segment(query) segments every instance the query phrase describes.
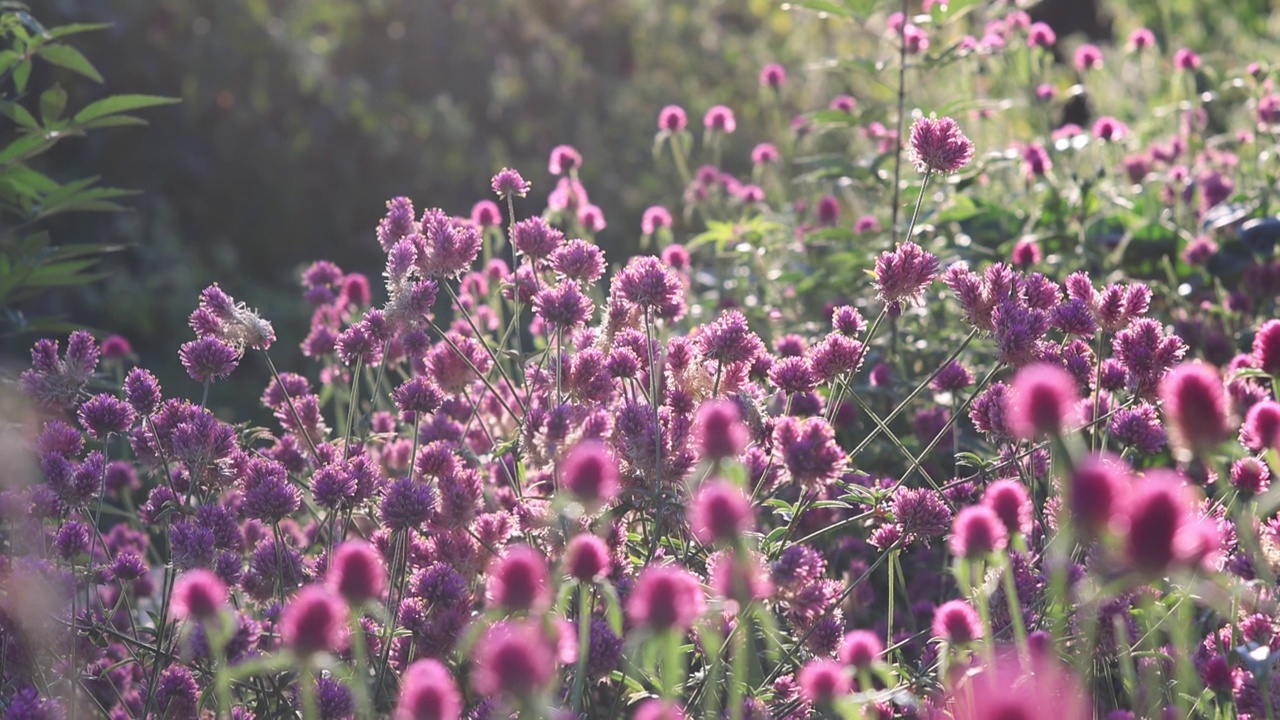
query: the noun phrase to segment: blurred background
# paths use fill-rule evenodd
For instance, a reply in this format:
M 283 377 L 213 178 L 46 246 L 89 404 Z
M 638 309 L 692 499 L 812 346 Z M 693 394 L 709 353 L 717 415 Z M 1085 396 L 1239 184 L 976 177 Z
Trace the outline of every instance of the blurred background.
M 574 145 L 585 158 L 581 179 L 609 222 L 597 239 L 615 266 L 638 248 L 640 216 L 648 205 L 665 204 L 679 218 L 680 182 L 666 155 L 658 162 L 651 151 L 659 108 L 672 102 L 686 107 L 693 127 L 708 107 L 722 102 L 735 109 L 739 129 L 725 150 L 724 170 L 747 173 L 754 143 L 786 133 L 792 115 L 820 108 L 839 93 L 890 105 L 891 80 L 834 71 L 825 58 L 850 57 L 881 38 L 811 12 L 792 12 L 777 0 L 40 0 L 30 10 L 46 27 L 96 21 L 110 28 L 73 37 L 74 45 L 100 69 L 106 83 L 66 82 L 72 108 L 109 93 L 143 93 L 181 98 L 179 104 L 145 110 L 148 127 L 114 128 L 62 143 L 40 160 L 41 170 L 55 177 L 102 176 L 105 184 L 138 190 L 126 213 L 67 215 L 48 225 L 54 237 L 125 245 L 107 260 L 108 278 L 81 289 L 44 295 L 22 307 L 29 316 L 54 315 L 127 337 L 143 363 L 182 383 L 175 348 L 191 336 L 185 322 L 201 288 L 215 281 L 273 321 L 280 336 L 276 364 L 294 366 L 309 314 L 296 281 L 303 266 L 323 257 L 376 279 L 383 265 L 373 231 L 388 198 L 407 194 L 419 208 L 437 206 L 464 216 L 477 200 L 491 198 L 487 180 L 502 166 L 517 167 L 534 186 L 518 213 L 539 213 L 555 183 L 546 166 L 549 150 L 562 142 Z M 1111 43 L 1111 15 L 1105 3 L 1049 1 L 1029 8 L 1034 19 L 1052 23 L 1062 38 L 1074 32 Z M 791 76 L 782 100 L 765 102 L 757 74 L 769 62 L 781 63 Z M 1160 34 L 1168 3 L 1124 3 Z M 0 353 L 21 363 L 32 336 L 5 336 Z M 37 67 L 32 86 L 45 85 L 60 68 Z M 1265 17 L 1265 0 L 1233 0 Z M 1205 12 L 1203 33 L 1211 37 L 1214 13 Z

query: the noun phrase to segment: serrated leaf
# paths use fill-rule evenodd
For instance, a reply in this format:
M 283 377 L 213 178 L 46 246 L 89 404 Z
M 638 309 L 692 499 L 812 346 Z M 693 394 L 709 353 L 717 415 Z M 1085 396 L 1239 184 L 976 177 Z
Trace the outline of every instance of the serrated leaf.
M 103 77 L 88 59 L 77 49 L 69 45 L 55 43 L 42 46 L 36 51 L 37 55 L 47 62 L 67 69 L 89 78 L 99 83 L 103 83 Z
M 40 94 L 39 105 L 42 121 L 47 126 L 59 119 L 65 109 L 67 101 L 67 94 L 60 84 L 56 83 Z
M 78 112 L 73 118 L 73 123 L 82 124 L 107 116 L 143 108 L 176 103 L 179 99 L 159 96 L 131 94 L 113 96 L 93 102 Z

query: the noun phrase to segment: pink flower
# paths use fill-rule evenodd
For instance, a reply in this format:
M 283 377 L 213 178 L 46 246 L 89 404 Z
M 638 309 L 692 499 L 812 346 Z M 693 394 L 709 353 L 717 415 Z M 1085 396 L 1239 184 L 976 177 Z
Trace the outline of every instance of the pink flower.
M 944 701 L 937 717 L 946 717 L 952 720 L 1013 720 L 1052 717 L 1056 720 L 1089 720 L 1094 716 L 1091 702 L 1087 693 L 1070 671 L 1051 658 L 1033 657 L 1024 665 L 1015 654 L 1006 653 L 998 656 L 992 666 L 984 668 L 976 674 L 968 674 Z
M 853 630 L 844 636 L 839 653 L 840 660 L 856 669 L 864 669 L 870 667 L 884 653 L 884 645 L 877 634 L 866 630 Z
M 759 79 L 761 86 L 770 88 L 774 90 L 779 90 L 786 81 L 787 75 L 784 67 L 776 63 L 771 63 L 764 66 L 761 71 Z
M 687 631 L 696 619 L 704 613 L 706 608 L 704 593 L 696 577 L 680 567 L 672 566 L 651 566 L 641 573 L 627 602 L 627 614 L 634 623 L 647 626 L 659 631 L 671 629 Z
M 1124 502 L 1131 482 L 1127 467 L 1121 459 L 1108 455 L 1093 455 L 1088 457 L 1075 468 L 1070 479 L 1070 514 L 1078 529 L 1088 536 L 1097 535 L 1124 511 Z
M 1187 48 L 1181 48 L 1176 50 L 1173 57 L 1174 67 L 1179 70 L 1187 71 L 1191 71 L 1200 67 L 1201 61 L 1199 55 Z
M 1007 406 L 1009 428 L 1018 438 L 1033 439 L 1045 435 L 1059 434 L 1077 421 L 1076 406 L 1079 400 L 1079 394 L 1074 377 L 1062 367 L 1042 363 L 1023 368 L 1014 377 Z
M 712 480 L 703 484 L 694 497 L 688 509 L 689 523 L 695 538 L 704 544 L 731 543 L 755 525 L 750 500 L 735 485 L 723 480 Z
M 816 659 L 808 662 L 800 670 L 797 678 L 800 689 L 801 696 L 810 702 L 817 703 L 828 703 L 849 693 L 849 679 L 843 666 L 839 663 L 831 660 Z
M 733 111 L 725 105 L 717 105 L 710 108 L 706 113 L 704 117 L 704 126 L 709 130 L 722 132 L 732 134 L 736 129 L 736 122 Z
M 925 173 L 929 172 L 950 173 L 956 172 L 970 162 L 974 155 L 974 145 L 963 133 L 954 119 L 947 117 L 937 119 L 931 118 L 919 118 L 913 125 L 910 131 L 910 157 L 919 172 Z
M 171 613 L 176 618 L 190 618 L 200 620 L 206 620 L 215 616 L 227 602 L 227 587 L 217 575 L 207 569 L 194 569 L 184 573 L 175 583 L 171 598 Z
M 679 704 L 671 701 L 654 698 L 649 698 L 639 705 L 633 715 L 631 720 L 686 720 L 687 716 Z
M 555 649 L 539 624 L 532 622 L 500 622 L 489 628 L 481 637 L 472 653 L 471 685 L 479 694 L 487 696 L 507 695 L 524 698 L 534 694 L 547 686 L 554 677 L 556 670 L 556 658 Z
M 876 261 L 875 272 L 880 299 L 886 303 L 910 302 L 917 305 L 922 303 L 924 294 L 937 276 L 938 264 L 937 256 L 923 249 L 915 243 L 908 241 L 899 245 L 895 250 L 882 253 Z
M 1134 51 L 1138 51 L 1155 46 L 1156 40 L 1154 34 L 1149 29 L 1140 27 L 1133 30 L 1128 37 L 1128 47 Z
M 737 458 L 744 451 L 751 438 L 748 430 L 741 420 L 737 406 L 730 401 L 720 400 L 710 400 L 699 407 L 695 421 L 697 446 L 703 459 Z
M 344 543 L 335 548 L 327 572 L 327 582 L 330 587 L 345 597 L 347 601 L 358 606 L 368 601 L 380 598 L 385 591 L 387 578 L 387 573 L 381 556 L 374 547 L 364 541 L 355 540 Z
M 487 593 L 491 604 L 502 607 L 509 611 L 522 611 L 540 613 L 549 608 L 552 601 L 552 590 L 544 556 L 526 545 L 519 545 L 509 549 L 504 556 L 493 559 L 488 569 Z
M 1028 32 L 1027 39 L 1027 43 L 1028 47 L 1050 47 L 1056 43 L 1056 35 L 1050 26 L 1042 22 L 1038 22 L 1031 25 Z
M 1103 59 L 1101 51 L 1097 46 L 1090 44 L 1084 44 L 1077 49 L 1075 56 L 1075 64 L 1077 69 L 1082 72 L 1094 69 L 1099 69 L 1103 67 Z
M 687 117 L 683 108 L 677 105 L 669 105 L 662 108 L 659 114 L 658 123 L 659 130 L 670 132 L 677 132 L 685 129 L 687 125 Z
M 962 645 L 981 638 L 983 634 L 980 617 L 975 609 L 965 601 L 953 600 L 945 603 L 935 610 L 932 626 L 933 635 L 950 643 Z
M 982 503 L 994 511 L 1010 534 L 1030 534 L 1032 527 L 1033 507 L 1026 488 L 1021 482 L 1015 479 L 996 480 L 988 486 L 982 498 Z
M 459 720 L 463 709 L 463 700 L 458 688 L 447 668 L 436 659 L 421 659 L 412 663 L 405 671 L 402 677 L 399 697 L 392 716 L 393 720 Z
M 608 548 L 604 541 L 594 535 L 584 533 L 575 536 L 568 544 L 565 550 L 563 560 L 563 569 L 571 576 L 584 583 L 592 582 L 597 578 L 608 573 L 611 565 Z
M 548 169 L 552 175 L 560 175 L 582 166 L 582 156 L 574 147 L 567 145 L 560 145 L 553 148 L 550 155 Z
M 573 448 L 564 459 L 561 468 L 561 484 L 579 500 L 589 504 L 598 504 L 605 503 L 612 499 L 618 490 L 619 474 L 616 462 L 604 444 L 595 440 L 586 440 Z
M 1002 551 L 1007 546 L 1008 536 L 1007 531 L 999 516 L 989 507 L 981 505 L 964 507 L 955 517 L 949 548 L 953 555 L 969 559 L 984 558 L 993 553 Z
M 1186 362 L 1175 367 L 1165 375 L 1159 386 L 1159 394 L 1163 403 L 1164 415 L 1173 445 L 1185 453 L 1202 452 L 1215 446 L 1229 435 L 1230 431 L 1225 393 L 1221 378 L 1215 368 L 1203 362 Z
M 293 600 L 283 610 L 280 621 L 281 640 L 284 647 L 292 649 L 297 655 L 305 656 L 321 652 L 337 652 L 345 647 L 346 635 L 345 631 L 348 618 L 348 607 L 341 597 L 321 585 L 311 584 L 301 589 Z

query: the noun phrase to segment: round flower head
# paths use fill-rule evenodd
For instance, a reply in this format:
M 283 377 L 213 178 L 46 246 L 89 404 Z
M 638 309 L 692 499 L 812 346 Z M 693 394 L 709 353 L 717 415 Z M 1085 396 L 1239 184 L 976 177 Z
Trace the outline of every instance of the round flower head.
M 550 156 L 548 170 L 552 175 L 560 175 L 582 166 L 582 156 L 576 149 L 568 145 L 559 145 L 552 149 Z
M 964 600 L 951 600 L 935 609 L 932 627 L 933 635 L 953 644 L 967 644 L 982 637 L 981 621 L 977 611 Z
M 491 604 L 513 611 L 543 612 L 550 606 L 552 590 L 544 556 L 526 545 L 519 545 L 509 549 L 505 555 L 494 559 L 489 566 L 487 592 Z
M 502 225 L 502 214 L 497 204 L 490 200 L 480 200 L 473 207 L 470 216 L 471 221 L 481 228 L 496 227 Z
M 463 708 L 463 698 L 448 669 L 436 659 L 421 659 L 412 663 L 403 673 L 398 700 L 392 715 L 393 720 L 460 720 Z
M 784 67 L 776 63 L 771 63 L 764 66 L 761 71 L 759 79 L 761 86 L 770 88 L 774 90 L 779 90 L 786 81 L 787 75 Z
M 1200 67 L 1201 61 L 1199 55 L 1187 48 L 1181 48 L 1175 51 L 1173 58 L 1175 68 L 1179 70 L 1188 71 L 1192 71 Z
M 471 684 L 478 693 L 485 696 L 507 695 L 522 698 L 531 696 L 542 689 L 553 679 L 556 670 L 554 649 L 540 626 L 534 623 L 499 622 L 482 635 L 472 652 Z
M 974 145 L 963 133 L 954 119 L 948 117 L 938 118 L 919 118 L 913 125 L 910 131 L 910 159 L 920 173 L 953 173 L 967 165 L 974 157 Z
M 839 655 L 841 661 L 859 670 L 869 668 L 881 655 L 884 651 L 884 645 L 876 633 L 865 630 L 855 630 L 846 634 L 841 644 Z
M 349 602 L 357 606 L 381 597 L 386 588 L 387 574 L 382 557 L 374 547 L 364 541 L 352 540 L 339 545 L 334 551 L 328 565 L 327 580 L 329 587 L 343 596 Z
M 704 544 L 731 543 L 754 525 L 750 501 L 734 484 L 721 480 L 712 480 L 705 483 L 699 489 L 688 509 L 688 518 L 694 537 Z
M 641 573 L 627 601 L 627 614 L 634 623 L 648 626 L 657 631 L 673 629 L 686 632 L 705 610 L 705 597 L 697 578 L 682 568 L 670 566 L 651 566 Z
M 1075 66 L 1081 72 L 1095 69 L 1099 69 L 1103 67 L 1103 59 L 1101 50 L 1097 46 L 1090 44 L 1084 44 L 1077 49 L 1075 56 Z
M 234 347 L 214 337 L 205 337 L 183 344 L 179 351 L 179 357 L 184 368 L 190 377 L 200 383 L 207 383 L 226 378 L 238 365 L 241 356 Z
M 816 659 L 808 662 L 800 669 L 797 679 L 802 697 L 812 703 L 825 704 L 849 693 L 849 679 L 844 666 L 834 660 Z
M 768 165 L 776 163 L 779 159 L 780 155 L 777 149 L 773 144 L 767 143 L 760 143 L 753 148 L 751 158 L 754 165 Z
M 913 242 L 908 241 L 898 245 L 895 250 L 882 253 L 876 261 L 875 274 L 880 299 L 886 303 L 910 302 L 918 305 L 922 303 L 924 294 L 937 276 L 938 266 L 938 257 Z
M 563 555 L 563 571 L 582 582 L 590 582 L 610 572 L 611 563 L 608 546 L 600 537 L 587 533 L 576 535 L 568 544 Z
M 646 209 L 642 215 L 641 230 L 644 235 L 650 235 L 662 228 L 671 228 L 673 221 L 671 214 L 665 207 L 654 205 Z
M 839 95 L 832 99 L 829 104 L 828 109 L 851 114 L 857 109 L 857 101 L 854 97 L 847 95 Z
M 1010 534 L 1029 534 L 1032 528 L 1033 507 L 1025 486 L 1018 480 L 997 480 L 988 486 L 984 494 L 982 502 L 996 513 Z
M 1029 27 L 1026 43 L 1030 47 L 1035 47 L 1039 46 L 1046 47 L 1053 46 L 1056 42 L 1056 35 L 1052 28 L 1047 24 L 1042 22 L 1036 22 Z
M 501 198 L 516 197 L 525 197 L 531 188 L 531 184 L 524 180 L 518 171 L 508 168 L 504 168 L 492 178 L 491 185 L 493 192 Z
M 1236 489 L 1249 494 L 1258 494 L 1266 491 L 1269 487 L 1269 475 L 1270 471 L 1268 465 L 1257 458 L 1249 457 L 1234 461 L 1230 473 L 1231 483 Z
M 345 643 L 345 630 L 348 617 L 348 607 L 341 597 L 321 585 L 312 584 L 301 589 L 295 597 L 283 610 L 280 621 L 280 632 L 282 645 L 301 657 L 321 652 L 336 652 L 342 649 Z
M 171 603 L 171 610 L 174 617 L 204 620 L 212 618 L 224 607 L 227 601 L 227 587 L 217 575 L 207 569 L 194 569 L 186 572 L 175 581 Z
M 1034 439 L 1043 435 L 1060 434 L 1076 421 L 1075 413 L 1079 397 L 1076 381 L 1071 374 L 1059 366 L 1046 364 L 1038 364 L 1023 368 L 1015 376 L 1010 390 L 1007 408 L 1009 429 L 1018 437 L 1024 439 Z
M 703 459 L 712 460 L 739 457 L 750 441 L 750 432 L 741 420 L 737 405 L 730 401 L 720 400 L 712 400 L 703 403 L 699 408 L 695 419 L 696 437 L 696 445 Z
M 549 256 L 551 268 L 569 280 L 589 284 L 594 283 L 603 275 L 605 268 L 604 254 L 598 247 L 582 239 L 573 239 L 557 249 Z
M 1168 570 L 1172 564 L 1180 558 L 1179 535 L 1191 522 L 1191 508 L 1179 474 L 1172 471 L 1152 471 L 1134 484 L 1127 507 L 1125 535 L 1125 547 L 1128 560 L 1134 569 L 1148 576 L 1158 576 Z
M 595 440 L 585 440 L 569 451 L 561 466 L 560 473 L 560 483 L 578 500 L 591 505 L 605 503 L 612 499 L 617 492 L 619 483 L 619 473 L 616 461 L 603 443 Z
M 1077 528 L 1087 536 L 1096 535 L 1109 525 L 1118 514 L 1123 511 L 1123 501 L 1127 494 L 1130 482 L 1127 466 L 1115 456 L 1093 455 L 1086 458 L 1075 467 L 1070 478 L 1070 515 Z
M 1207 364 L 1199 362 L 1186 362 L 1174 367 L 1160 382 L 1159 393 L 1163 403 L 1165 420 L 1173 443 L 1182 453 L 1203 452 L 1215 446 L 1229 435 L 1230 431 L 1224 387 L 1217 370 Z
M 1262 400 L 1252 405 L 1247 412 L 1245 420 L 1240 430 L 1240 443 L 1246 448 L 1254 452 L 1260 452 L 1266 449 L 1280 449 L 1280 404 L 1272 400 Z
M 936 716 L 959 720 L 1034 720 L 1047 717 L 1064 720 L 1089 720 L 1095 716 L 1088 694 L 1068 669 L 1060 665 L 1056 659 L 1032 657 L 1029 661 L 1020 660 L 1016 654 L 1006 652 L 997 657 L 992 665 L 982 668 L 980 672 L 967 674 L 947 697 L 942 700 Z
M 1133 30 L 1128 37 L 1128 47 L 1134 51 L 1140 51 L 1155 46 L 1156 39 L 1152 31 L 1144 27 L 1140 27 Z
M 124 381 L 124 392 L 126 400 L 137 414 L 144 415 L 149 415 L 155 412 L 158 408 L 162 399 L 162 395 L 159 382 L 151 372 L 145 369 L 136 367 L 130 370 Z
M 119 335 L 112 335 L 107 337 L 102 341 L 100 351 L 101 357 L 108 360 L 119 360 L 127 358 L 133 354 L 131 346 L 127 339 Z
M 736 122 L 733 111 L 725 105 L 716 105 L 709 109 L 704 117 L 704 125 L 708 130 L 729 133 L 733 133 L 736 129 Z
M 684 130 L 687 126 L 687 116 L 685 110 L 681 107 L 677 105 L 667 105 L 660 111 L 658 119 L 658 126 L 660 131 L 675 132 Z
M 970 559 L 984 558 L 993 553 L 1001 551 L 1006 547 L 1008 539 L 1007 530 L 999 515 L 989 507 L 980 505 L 965 507 L 956 515 L 949 544 L 951 552 L 956 556 Z
M 125 434 L 133 424 L 136 416 L 133 408 L 127 403 L 109 394 L 97 394 L 81 405 L 78 411 L 78 419 L 91 438 L 103 440 L 110 434 Z
M 1273 376 L 1280 375 L 1280 319 L 1273 319 L 1267 321 L 1260 327 L 1255 335 L 1252 347 L 1252 359 L 1256 367 Z
M 1114 117 L 1104 116 L 1095 121 L 1093 128 L 1093 132 L 1094 136 L 1101 140 L 1111 142 L 1117 142 L 1125 138 L 1129 132 L 1128 126 Z

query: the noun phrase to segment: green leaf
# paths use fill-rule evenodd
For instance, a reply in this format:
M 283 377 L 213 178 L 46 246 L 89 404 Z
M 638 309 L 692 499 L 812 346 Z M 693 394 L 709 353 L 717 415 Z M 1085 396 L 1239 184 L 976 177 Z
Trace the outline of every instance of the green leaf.
M 59 119 L 65 109 L 67 101 L 67 94 L 60 84 L 55 83 L 40 95 L 39 104 L 42 122 L 47 126 Z
M 28 59 L 20 62 L 13 73 L 13 78 L 16 90 L 19 94 L 24 93 L 32 71 L 32 62 Z
M 135 126 L 144 126 L 148 124 L 144 119 L 130 115 L 115 115 L 97 119 L 83 125 L 83 129 L 94 129 L 110 127 Z
M 21 126 L 31 129 L 39 129 L 40 125 L 34 116 L 24 107 L 12 101 L 0 102 L 0 115 L 3 115 Z
M 54 143 L 45 136 L 38 134 L 32 134 L 18 138 L 0 150 L 0 165 L 15 162 L 37 154 Z
M 55 43 L 40 47 L 37 51 L 37 55 L 49 63 L 74 71 L 99 83 L 103 83 L 103 77 L 92 64 L 80 51 L 73 47 L 65 44 Z
M 113 96 L 93 102 L 78 112 L 73 118 L 73 123 L 82 124 L 107 116 L 147 107 L 170 104 L 180 101 L 176 98 L 170 98 L 158 96 L 130 94 Z
M 11 49 L 0 50 L 0 73 L 8 72 L 12 68 L 22 59 L 22 55 Z
M 105 23 L 74 23 L 47 30 L 49 39 L 57 39 L 74 34 L 90 31 L 94 31 L 109 28 L 111 24 Z
M 792 9 L 799 8 L 826 13 L 837 16 L 846 18 L 853 17 L 853 14 L 849 8 L 833 0 L 792 0 L 788 4 Z

